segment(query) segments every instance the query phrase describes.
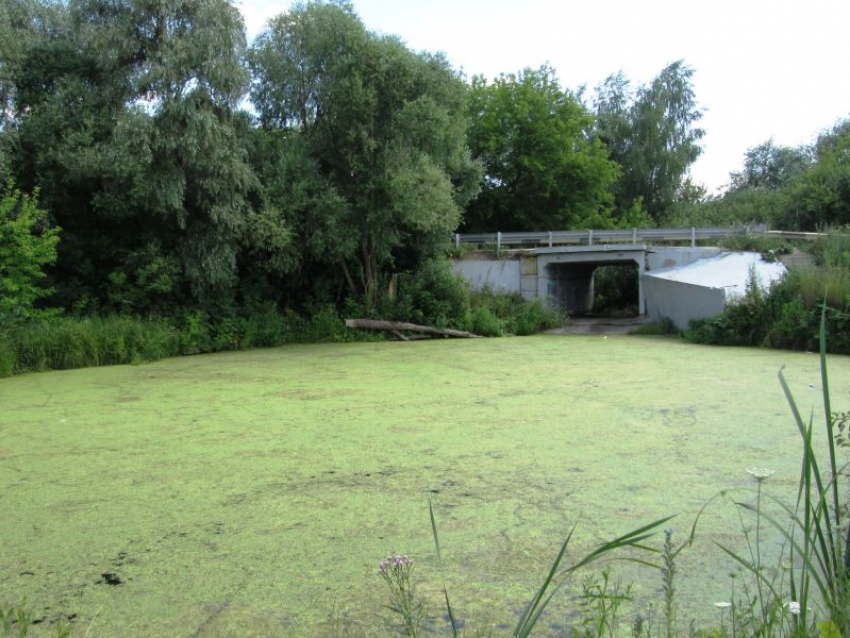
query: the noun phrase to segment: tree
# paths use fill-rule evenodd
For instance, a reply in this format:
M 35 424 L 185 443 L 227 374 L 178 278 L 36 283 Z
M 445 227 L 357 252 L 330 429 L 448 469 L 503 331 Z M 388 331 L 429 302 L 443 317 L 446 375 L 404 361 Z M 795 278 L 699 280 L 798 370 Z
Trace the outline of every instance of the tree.
M 13 84 L 11 114 L 15 121 L 15 171 L 19 184 L 28 189 L 39 187 L 50 211 L 63 228 L 65 239 L 56 270 L 60 300 L 66 305 L 106 303 L 115 280 L 138 289 L 121 296 L 148 311 L 153 298 L 140 294 L 146 288 L 164 295 L 165 281 L 170 281 L 173 298 L 201 300 L 230 295 L 236 276 L 236 256 L 250 208 L 250 194 L 257 184 L 247 160 L 247 147 L 235 108 L 247 88 L 248 75 L 242 63 L 245 48 L 244 27 L 238 10 L 227 0 L 187 0 L 177 3 L 161 0 L 142 3 L 129 0 L 73 0 L 67 3 L 45 0 L 16 26 L 23 47 L 10 72 Z M 170 275 L 150 289 L 150 273 L 163 267 Z
M 786 196 L 786 204 L 781 214 L 774 220 L 774 224 L 784 229 L 792 230 L 815 231 L 822 227 L 850 226 L 850 118 L 837 123 L 831 130 L 820 134 L 814 148 L 814 164 L 783 189 Z
M 0 188 L 0 326 L 33 316 L 35 302 L 51 293 L 50 289 L 38 284 L 46 277 L 43 268 L 55 262 L 60 229 L 46 225 L 47 212 L 38 206 L 36 194 L 32 196 L 23 195 L 8 182 L 4 191 Z
M 620 165 L 622 172 L 614 191 L 617 209 L 628 209 L 639 196 L 649 215 L 657 222 L 661 222 L 674 203 L 687 176 L 689 168 L 702 152 L 698 142 L 705 132 L 696 126 L 703 113 L 697 106 L 691 78 L 695 72 L 680 60 L 666 67 L 649 85 L 639 87 L 633 94 L 627 79 L 620 73 L 610 76 L 597 90 L 595 102 L 597 122 L 596 136 L 608 147 L 612 159 Z
M 282 171 L 266 176 L 265 207 L 277 209 L 279 221 L 292 227 L 304 248 L 302 268 L 312 263 L 336 264 L 348 289 L 370 305 L 376 303 L 391 268 L 414 267 L 458 226 L 461 208 L 475 192 L 479 173 L 465 146 L 465 85 L 442 56 L 412 53 L 398 39 L 370 34 L 347 2 L 307 2 L 271 20 L 252 48 L 249 58 L 254 80 L 250 97 Z
M 744 188 L 758 188 L 777 189 L 789 184 L 805 172 L 812 164 L 813 160 L 812 151 L 805 147 L 794 148 L 790 147 L 776 146 L 771 139 L 746 151 L 743 171 L 731 173 L 731 189 L 736 190 Z
M 469 142 L 473 155 L 482 159 L 485 169 L 480 195 L 467 207 L 463 228 L 468 231 L 504 231 L 553 229 L 608 226 L 611 202 L 609 191 L 617 175 L 617 169 L 609 160 L 602 144 L 589 138 L 593 120 L 580 103 L 571 95 L 560 88 L 553 69 L 545 66 L 537 70 L 527 69 L 516 75 L 504 75 L 489 84 L 482 76 L 473 79 L 468 113 L 470 117 Z

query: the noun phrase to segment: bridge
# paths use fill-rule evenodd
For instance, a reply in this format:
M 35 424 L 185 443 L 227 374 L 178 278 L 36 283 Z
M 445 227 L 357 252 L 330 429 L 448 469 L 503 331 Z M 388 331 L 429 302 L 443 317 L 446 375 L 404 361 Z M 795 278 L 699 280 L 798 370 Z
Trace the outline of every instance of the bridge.
M 759 237 L 813 241 L 826 236 L 822 233 L 770 230 L 765 224 L 722 228 L 714 227 L 627 229 L 620 229 L 526 232 L 507 232 L 456 234 L 452 238 L 456 248 L 466 245 L 471 245 L 492 247 L 498 255 L 503 248 L 518 247 L 546 246 L 550 248 L 562 245 L 636 244 L 641 243 L 661 243 L 665 242 L 688 243 L 695 248 L 698 241 L 715 241 L 732 236 L 755 236 Z
M 592 313 L 594 297 L 594 271 L 600 266 L 631 265 L 638 271 L 638 313 L 656 319 L 669 316 L 681 328 L 687 328 L 691 319 L 706 317 L 723 312 L 729 293 L 734 294 L 746 285 L 751 267 L 757 267 L 766 284 L 782 274 L 784 266 L 764 263 L 756 252 L 743 259 L 730 259 L 732 254 L 717 247 L 696 245 L 698 241 L 744 234 L 816 240 L 820 234 L 767 231 L 766 227 L 730 229 L 660 229 L 617 231 L 568 231 L 533 233 L 498 233 L 455 236 L 456 245 L 467 244 L 483 245 L 487 250 L 474 251 L 454 261 L 454 271 L 469 281 L 474 289 L 488 288 L 496 292 L 520 294 L 525 300 L 542 299 L 551 307 L 562 309 L 572 316 Z M 637 242 L 638 238 L 682 242 L 687 246 L 668 246 Z M 619 243 L 602 243 L 614 239 Z

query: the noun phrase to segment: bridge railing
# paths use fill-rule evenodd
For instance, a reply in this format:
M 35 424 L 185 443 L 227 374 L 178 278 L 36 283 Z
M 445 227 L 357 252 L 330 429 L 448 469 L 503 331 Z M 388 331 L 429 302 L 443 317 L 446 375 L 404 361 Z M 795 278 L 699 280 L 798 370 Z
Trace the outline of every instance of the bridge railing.
M 550 231 L 538 232 L 510 232 L 455 234 L 454 241 L 457 248 L 462 244 L 487 245 L 495 245 L 497 252 L 504 247 L 518 246 L 551 247 L 562 245 L 590 245 L 616 243 L 620 244 L 674 241 L 681 242 L 688 242 L 695 247 L 698 240 L 714 240 L 736 235 L 753 236 L 781 236 L 782 231 L 768 231 L 765 225 L 755 225 L 730 228 L 695 228 L 606 230 Z

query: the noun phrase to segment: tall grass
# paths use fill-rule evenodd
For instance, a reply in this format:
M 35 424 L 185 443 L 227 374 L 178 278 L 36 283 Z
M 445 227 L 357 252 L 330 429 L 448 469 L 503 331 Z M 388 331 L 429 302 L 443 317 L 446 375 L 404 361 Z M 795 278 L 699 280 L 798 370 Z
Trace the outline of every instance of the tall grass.
M 117 364 L 135 364 L 179 354 L 179 344 L 176 330 L 166 322 L 118 316 L 79 319 L 73 318 L 54 319 L 23 324 L 12 328 L 0 342 L 0 375 L 6 376 L 17 373 L 48 370 L 54 370 Z

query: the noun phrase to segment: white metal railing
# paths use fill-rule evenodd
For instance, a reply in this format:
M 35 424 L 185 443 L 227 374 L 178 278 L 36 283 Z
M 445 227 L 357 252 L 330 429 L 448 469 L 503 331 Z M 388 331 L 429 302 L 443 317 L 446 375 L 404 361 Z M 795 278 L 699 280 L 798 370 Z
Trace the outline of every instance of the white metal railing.
M 658 229 L 596 230 L 527 232 L 510 232 L 455 234 L 454 239 L 457 248 L 462 244 L 495 245 L 497 253 L 504 247 L 517 246 L 553 247 L 559 245 L 592 245 L 612 243 L 639 243 L 669 241 L 688 241 L 694 247 L 698 240 L 719 239 L 735 235 L 784 236 L 783 231 L 770 231 L 763 225 L 729 228 L 696 228 Z

